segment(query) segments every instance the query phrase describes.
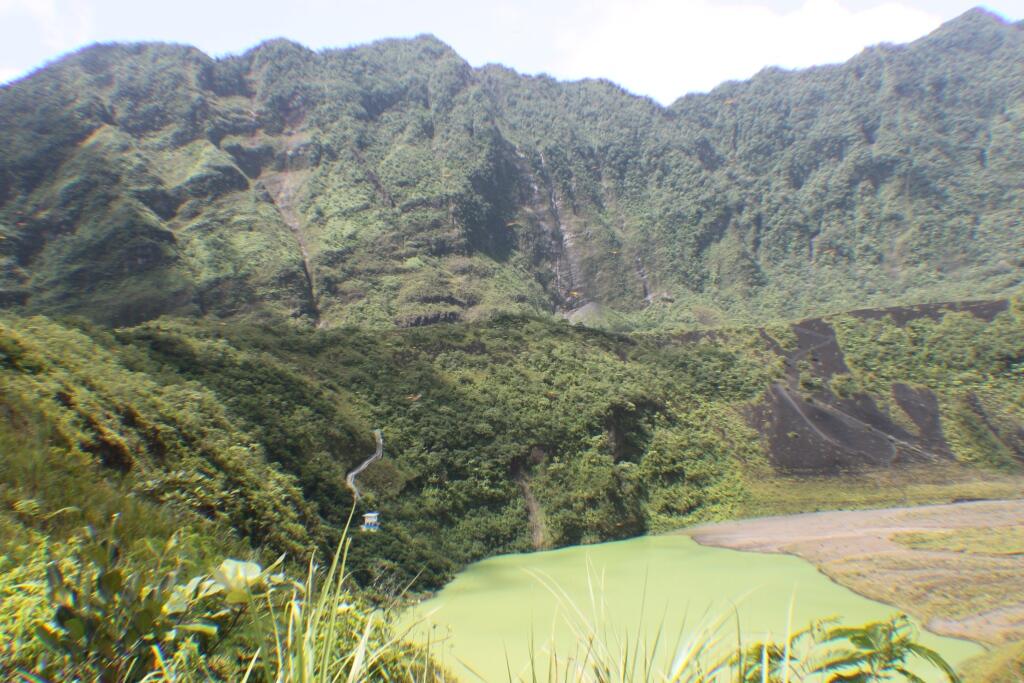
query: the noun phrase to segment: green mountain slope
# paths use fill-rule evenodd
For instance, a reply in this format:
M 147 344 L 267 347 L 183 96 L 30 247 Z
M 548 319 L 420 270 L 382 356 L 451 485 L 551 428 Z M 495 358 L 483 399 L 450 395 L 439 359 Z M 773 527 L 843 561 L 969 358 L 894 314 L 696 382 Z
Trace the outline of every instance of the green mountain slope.
M 541 318 L 514 317 L 406 330 L 316 330 L 300 326 L 164 320 L 116 330 L 7 315 L 0 318 L 0 429 L 27 435 L 34 420 L 62 455 L 46 469 L 85 468 L 141 500 L 159 503 L 185 519 L 206 519 L 231 528 L 258 547 L 299 557 L 334 543 L 353 503 L 344 476 L 373 452 L 372 428 L 383 429 L 386 455 L 359 476 L 360 510 L 379 509 L 385 525 L 379 534 L 360 534 L 353 543 L 352 566 L 361 582 L 387 592 L 419 577 L 418 587 L 435 587 L 462 564 L 499 552 L 583 543 L 675 528 L 696 521 L 797 510 L 1018 495 L 1024 489 L 1023 386 L 1024 308 L 1019 300 L 862 311 L 787 325 L 687 333 L 616 335 Z M 33 496 L 19 450 L 1 452 L 0 494 L 10 502 Z M 47 490 L 57 507 L 79 503 Z
M 1024 27 L 976 9 L 911 45 L 872 47 L 845 64 L 788 73 L 777 69 L 663 107 L 602 81 L 563 83 L 494 66 L 475 69 L 431 36 L 318 53 L 281 39 L 221 60 L 175 44 L 99 45 L 72 54 L 0 90 L 0 559 L 0 592 L 20 607 L 0 611 L 0 670 L 36 663 L 35 621 L 48 617 L 42 574 L 48 557 L 66 561 L 83 524 L 118 532 L 139 567 L 175 532 L 184 568 L 201 572 L 227 555 L 270 562 L 284 552 L 289 568 L 336 546 L 351 512 L 380 511 L 381 531 L 353 534 L 347 567 L 366 598 L 386 602 L 405 589 L 436 589 L 464 564 L 490 555 L 614 539 L 737 516 L 1023 495 L 1024 491 L 1024 225 Z M 374 450 L 373 429 L 384 432 L 384 456 L 359 473 L 357 502 L 345 479 Z
M 510 313 L 572 312 L 576 318 L 625 327 L 755 321 L 881 304 L 910 303 L 1004 294 L 1021 281 L 1024 207 L 1024 30 L 976 9 L 911 45 L 872 47 L 845 64 L 795 72 L 768 69 L 746 83 L 730 83 L 664 108 L 603 81 L 561 83 L 492 66 L 474 70 L 438 40 L 426 37 L 316 53 L 284 40 L 262 44 L 243 55 L 215 60 L 190 47 L 151 44 L 94 46 L 65 58 L 0 91 L 0 302 L 32 312 L 82 314 L 102 323 L 135 324 L 164 314 L 296 318 L 317 326 L 408 326 Z

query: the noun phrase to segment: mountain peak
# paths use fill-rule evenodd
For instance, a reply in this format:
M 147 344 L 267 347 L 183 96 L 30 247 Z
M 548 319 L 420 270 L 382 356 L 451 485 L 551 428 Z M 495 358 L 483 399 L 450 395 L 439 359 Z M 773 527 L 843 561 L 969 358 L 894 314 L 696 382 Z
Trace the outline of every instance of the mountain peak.
M 942 24 L 934 33 L 941 33 L 984 30 L 1004 30 L 1014 28 L 1014 24 L 999 14 L 981 6 L 977 6 L 968 10 L 962 14 Z
M 970 9 L 946 23 L 951 24 L 976 22 L 987 23 L 997 23 L 1004 26 L 1010 25 L 1009 21 L 999 14 L 989 9 L 982 6 L 977 6 Z
M 460 61 L 464 61 L 452 47 L 430 32 L 410 37 L 395 37 L 381 39 L 367 45 L 357 45 L 346 48 L 341 48 L 337 50 L 342 52 L 363 50 L 369 48 L 375 48 L 387 50 L 392 49 L 399 51 L 407 51 L 412 50 L 418 52 L 421 56 L 434 60 L 442 58 L 454 58 Z
M 990 54 L 1001 47 L 1007 37 L 1016 35 L 1015 26 L 1000 15 L 982 7 L 976 7 L 945 23 L 929 35 L 917 42 L 942 49 L 950 49 L 984 55 Z
M 258 55 L 266 53 L 274 54 L 283 53 L 304 53 L 312 55 L 314 51 L 303 44 L 288 38 L 282 37 L 277 37 L 262 41 L 262 42 L 246 51 L 243 55 L 248 56 Z

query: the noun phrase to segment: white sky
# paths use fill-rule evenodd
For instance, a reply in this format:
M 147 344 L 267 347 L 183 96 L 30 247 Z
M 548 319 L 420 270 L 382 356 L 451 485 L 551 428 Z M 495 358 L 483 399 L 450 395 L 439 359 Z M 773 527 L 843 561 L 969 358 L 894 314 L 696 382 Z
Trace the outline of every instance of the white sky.
M 881 42 L 906 42 L 924 35 L 977 3 L 971 0 L 490 0 L 177 0 L 173 3 L 148 0 L 0 0 L 0 82 L 13 79 L 64 53 L 92 42 L 156 40 L 193 44 L 213 55 L 239 52 L 267 38 L 283 36 L 316 48 L 340 47 L 386 37 L 434 33 L 474 65 L 496 61 L 526 73 L 547 73 L 560 78 L 604 77 L 667 104 L 686 92 L 705 91 L 726 80 L 748 78 L 765 66 L 801 67 L 846 60 L 864 47 Z M 1024 0 L 990 0 L 985 7 L 1012 21 L 1024 20 Z

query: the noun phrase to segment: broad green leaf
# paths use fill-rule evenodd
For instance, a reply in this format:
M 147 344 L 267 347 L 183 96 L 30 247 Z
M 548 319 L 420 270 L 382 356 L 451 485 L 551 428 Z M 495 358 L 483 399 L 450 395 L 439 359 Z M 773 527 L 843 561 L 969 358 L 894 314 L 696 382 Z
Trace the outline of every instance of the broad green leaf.
M 242 604 L 250 601 L 252 596 L 252 589 L 262 582 L 262 569 L 257 563 L 226 559 L 212 574 L 212 578 L 224 588 L 226 602 L 233 604 Z
M 44 624 L 36 626 L 35 634 L 37 638 L 41 642 L 48 648 L 57 652 L 63 652 L 64 650 L 59 636 L 52 628 Z
M 203 635 L 209 637 L 215 637 L 218 632 L 218 628 L 216 625 L 202 622 L 193 622 L 195 623 L 181 624 L 176 627 L 179 630 Z
M 120 570 L 115 568 L 101 574 L 97 581 L 97 587 L 100 594 L 105 600 L 111 600 L 121 588 L 123 584 L 123 576 Z

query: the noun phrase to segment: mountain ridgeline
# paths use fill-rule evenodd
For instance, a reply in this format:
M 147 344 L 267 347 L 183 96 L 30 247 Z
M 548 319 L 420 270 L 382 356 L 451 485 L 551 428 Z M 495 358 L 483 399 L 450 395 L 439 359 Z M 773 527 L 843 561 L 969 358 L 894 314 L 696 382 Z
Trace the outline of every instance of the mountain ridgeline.
M 217 60 L 191 47 L 161 44 L 97 45 L 67 56 L 0 90 L 0 605 L 0 677 L 94 680 L 109 647 L 78 646 L 124 636 L 142 656 L 112 656 L 139 680 L 152 678 L 136 662 L 168 671 L 160 649 L 184 633 L 170 666 L 202 666 L 201 680 L 240 680 L 265 653 L 253 680 L 271 680 L 284 658 L 274 606 L 225 608 L 187 619 L 171 595 L 211 596 L 195 576 L 239 574 L 245 558 L 306 577 L 305 563 L 346 546 L 342 583 L 356 591 L 326 615 L 343 614 L 354 656 L 329 638 L 308 637 L 341 663 L 330 676 L 378 680 L 344 672 L 364 660 L 374 609 L 409 591 L 436 590 L 468 563 L 487 557 L 677 530 L 698 522 L 803 511 L 1022 497 L 1024 481 L 1024 27 L 975 9 L 911 45 L 871 47 L 844 64 L 791 72 L 776 69 L 662 106 L 602 80 L 564 83 L 492 66 L 474 68 L 430 36 L 317 52 L 281 39 Z M 951 614 L 1009 604 L 1016 564 L 1001 566 L 993 586 L 951 597 L 927 576 L 922 580 Z M 403 644 L 395 655 L 407 674 L 434 666 Z M 347 534 L 351 520 L 377 510 L 379 531 Z M 751 645 L 752 662 L 774 647 Z
M 404 327 L 513 314 L 562 313 L 596 324 L 625 328 L 755 322 L 881 305 L 1002 296 L 1019 283 L 1024 265 L 1024 27 L 975 9 L 911 45 L 871 47 L 845 64 L 792 72 L 773 68 L 664 107 L 603 81 L 563 82 L 521 75 L 500 66 L 471 67 L 443 43 L 429 36 L 317 53 L 285 40 L 269 41 L 240 56 L 212 59 L 194 48 L 161 44 L 97 45 L 67 56 L 0 91 L 0 304 L 31 313 L 82 315 L 102 324 L 131 325 L 168 314 L 217 318 L 297 319 L 319 327 Z

